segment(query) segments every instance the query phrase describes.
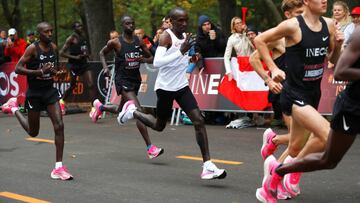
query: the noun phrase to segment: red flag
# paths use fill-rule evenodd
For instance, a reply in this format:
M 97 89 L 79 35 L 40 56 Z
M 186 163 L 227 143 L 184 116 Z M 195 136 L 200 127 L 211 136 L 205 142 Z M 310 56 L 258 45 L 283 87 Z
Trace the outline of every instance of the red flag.
M 249 57 L 238 57 L 237 60 L 232 60 L 232 66 L 233 80 L 228 82 L 228 77 L 224 76 L 218 88 L 219 93 L 241 108 L 245 110 L 262 110 L 271 105 L 268 101 L 268 88 L 265 84 L 263 80 L 259 77 L 253 69 L 249 62 Z

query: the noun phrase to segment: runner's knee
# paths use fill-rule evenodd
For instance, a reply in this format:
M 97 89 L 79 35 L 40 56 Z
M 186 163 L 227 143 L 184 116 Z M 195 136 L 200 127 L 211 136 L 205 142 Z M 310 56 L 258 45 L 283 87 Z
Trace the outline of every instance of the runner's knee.
M 58 121 L 54 123 L 54 131 L 57 132 L 63 132 L 64 130 L 64 125 L 62 121 Z M 56 132 L 55 135 L 57 134 Z

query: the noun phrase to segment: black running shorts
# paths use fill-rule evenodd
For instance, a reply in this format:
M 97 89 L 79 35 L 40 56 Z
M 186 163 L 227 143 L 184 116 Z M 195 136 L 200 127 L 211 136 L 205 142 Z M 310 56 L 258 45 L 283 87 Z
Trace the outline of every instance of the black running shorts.
M 55 88 L 53 87 L 49 87 L 51 88 L 35 89 L 28 89 L 26 93 L 25 107 L 27 110 L 38 111 L 42 111 L 47 109 L 47 106 L 55 103 L 60 100 L 62 96 L 60 92 Z
M 292 112 L 292 105 L 294 104 L 300 106 L 304 106 L 309 105 L 317 109 L 320 101 L 321 94 L 320 90 L 306 91 L 300 91 L 290 87 L 285 87 L 281 93 L 280 98 L 281 109 L 283 113 L 290 116 Z
M 348 135 L 355 135 L 360 133 L 360 102 L 352 99 L 348 97 L 344 91 L 338 95 L 333 108 L 333 112 L 331 124 L 331 128 L 335 131 L 337 132 L 341 132 Z
M 157 98 L 157 107 L 156 111 L 157 113 L 157 117 L 161 119 L 162 120 L 166 120 L 170 118 L 172 113 L 173 100 L 174 101 L 175 100 L 182 109 L 183 110 L 188 114 L 191 110 L 198 108 L 198 106 L 197 102 L 190 89 L 188 86 L 185 87 L 177 91 L 167 91 L 160 89 L 156 90 Z

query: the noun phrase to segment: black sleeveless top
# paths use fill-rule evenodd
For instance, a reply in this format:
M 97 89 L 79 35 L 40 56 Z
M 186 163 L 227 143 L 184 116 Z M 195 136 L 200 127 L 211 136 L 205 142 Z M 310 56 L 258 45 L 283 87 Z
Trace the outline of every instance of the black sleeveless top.
M 69 48 L 70 55 L 74 55 L 76 56 L 82 54 L 87 54 L 88 50 L 88 47 L 86 39 L 82 36 L 77 34 L 73 34 L 73 36 L 74 36 L 78 39 L 78 43 L 74 44 L 71 44 Z M 69 63 L 78 65 L 81 64 L 87 63 L 87 59 L 86 58 L 82 58 L 79 60 L 69 58 L 68 61 Z
M 140 69 L 140 62 L 136 61 L 136 59 L 140 57 L 142 52 L 142 51 L 138 37 L 134 36 L 134 41 L 131 43 L 127 43 L 120 35 L 119 39 L 121 46 L 121 48 L 120 53 L 116 52 L 115 59 L 115 69 L 116 79 L 125 80 L 132 82 L 139 83 L 141 83 L 141 77 L 139 67 Z
M 27 63 L 26 68 L 32 70 L 37 70 L 42 68 L 45 64 L 49 62 L 53 64 L 55 67 L 56 63 L 56 54 L 54 50 L 53 49 L 52 45 L 50 45 L 50 50 L 46 52 L 41 49 L 39 45 L 39 41 L 35 42 L 34 43 L 34 44 L 36 48 L 36 57 L 31 60 L 31 61 Z M 48 88 L 53 86 L 53 77 L 52 77 L 49 72 L 48 74 L 44 74 L 43 76 L 27 76 L 27 80 L 29 89 L 35 89 Z
M 357 81 L 352 81 L 348 83 L 346 87 L 344 91 L 345 91 L 348 96 L 352 99 L 356 101 L 359 101 L 360 99 L 360 80 L 355 80 Z M 360 57 L 354 64 L 352 67 L 359 68 L 360 68 Z
M 306 24 L 302 15 L 296 17 L 299 23 L 302 35 L 302 39 L 299 43 L 295 45 L 290 47 L 286 47 L 286 57 L 285 61 L 287 69 L 287 77 L 285 85 L 291 88 L 300 90 L 305 91 L 314 91 L 312 90 L 320 91 L 320 86 L 325 64 L 325 59 L 329 45 L 330 40 L 330 36 L 328 28 L 326 23 L 324 19 L 320 16 L 320 21 L 322 25 L 321 31 L 317 32 L 312 31 Z
M 286 73 L 287 73 L 287 70 L 285 62 L 285 53 L 281 55 L 275 59 L 274 58 L 274 62 L 277 66 L 277 67 Z

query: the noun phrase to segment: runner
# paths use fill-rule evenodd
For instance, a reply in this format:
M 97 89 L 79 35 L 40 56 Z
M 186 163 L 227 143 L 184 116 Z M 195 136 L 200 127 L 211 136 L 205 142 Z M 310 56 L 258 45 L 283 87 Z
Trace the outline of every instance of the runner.
M 95 111 L 92 115 L 92 121 L 96 122 L 102 113 L 105 111 L 113 113 L 119 113 L 125 102 L 129 100 L 134 101 L 137 108 L 141 109 L 140 103 L 137 98 L 137 96 L 141 83 L 141 77 L 139 69 L 140 67 L 140 63 L 152 63 L 153 59 L 152 55 L 144 43 L 138 37 L 134 35 L 135 23 L 133 19 L 129 16 L 123 16 L 121 20 L 123 31 L 122 35 L 119 37 L 108 41 L 107 45 L 100 51 L 100 59 L 103 65 L 104 73 L 109 76 L 109 70 L 106 61 L 105 56 L 114 49 L 115 53 L 115 83 L 117 94 L 121 96 L 121 101 L 119 105 L 103 105 L 97 98 L 93 103 Z M 153 145 L 151 143 L 146 126 L 141 122 L 137 120 L 136 124 L 147 146 L 147 154 L 150 159 L 157 157 L 162 154 L 164 150 Z M 141 55 L 144 53 L 146 58 Z
M 91 100 L 95 99 L 96 93 L 95 84 L 93 76 L 91 71 L 89 68 L 88 58 L 89 56 L 88 49 L 88 45 L 86 39 L 84 35 L 82 23 L 76 22 L 73 25 L 74 34 L 72 34 L 66 39 L 65 43 L 59 53 L 63 57 L 68 58 L 67 66 L 70 71 L 70 86 L 65 92 L 63 97 L 60 101 L 61 108 L 63 116 L 65 113 L 65 102 L 76 86 L 76 80 L 77 76 L 83 77 L 83 81 L 87 84 L 87 88 L 89 92 L 89 95 Z
M 271 174 L 265 184 L 270 184 L 270 192 L 271 190 L 271 185 L 276 184 L 282 180 L 285 174 L 299 172 L 307 172 L 326 169 L 334 169 L 342 159 L 355 140 L 356 135 L 360 133 L 360 128 L 359 124 L 360 118 L 360 41 L 360 27 L 358 27 L 353 34 L 348 43 L 350 43 L 341 56 L 336 67 L 334 76 L 336 80 L 346 81 L 350 81 L 345 90 L 338 95 L 333 110 L 333 114 L 331 124 L 331 128 L 328 141 L 324 153 L 313 153 L 287 164 L 282 165 L 273 161 L 268 165 L 272 165 Z
M 17 98 L 11 98 L 3 105 L 2 110 L 3 112 L 15 115 L 21 125 L 31 137 L 35 137 L 39 134 L 40 118 L 40 111 L 45 110 L 47 111 L 54 127 L 55 136 L 56 158 L 55 168 L 51 171 L 51 179 L 69 180 L 73 178 L 73 177 L 62 163 L 64 143 L 64 127 L 59 102 L 58 102 L 62 95 L 60 93 L 57 89 L 53 87 L 53 75 L 58 73 L 56 65 L 56 45 L 52 41 L 53 28 L 48 22 L 42 22 L 37 25 L 37 30 L 39 34 L 39 41 L 32 44 L 27 48 L 24 54 L 20 59 L 16 66 L 15 72 L 18 74 L 27 76 L 28 88 L 26 95 L 25 107 L 29 113 L 27 118 L 18 110 Z
M 330 128 L 329 122 L 320 115 L 316 110 L 318 106 L 321 94 L 320 87 L 325 61 L 326 54 L 330 53 L 329 59 L 332 63 L 336 63 L 340 53 L 341 45 L 343 41 L 343 34 L 337 29 L 333 20 L 328 18 L 321 17 L 326 11 L 327 5 L 327 1 L 321 0 L 304 0 L 304 13 L 301 15 L 283 22 L 276 27 L 265 32 L 254 40 L 261 56 L 272 73 L 272 78 L 276 83 L 285 80 L 285 73 L 278 68 L 272 59 L 266 44 L 285 37 L 286 43 L 286 54 L 285 63 L 288 68 L 286 78 L 280 99 L 282 112 L 292 116 L 289 147 L 288 152 L 291 157 L 301 158 L 310 153 L 319 152 L 323 152 Z M 293 173 L 285 177 L 284 182 L 285 189 L 294 197 L 300 193 L 298 185 L 301 174 L 297 173 Z M 272 185 L 268 186 L 267 181 L 263 181 L 264 192 L 261 197 L 257 196 L 260 201 L 276 201 L 274 194 L 276 195 L 277 186 Z M 270 164 L 275 158 L 269 155 L 264 164 L 265 180 L 269 178 Z M 310 131 L 312 135 L 303 148 L 299 143 L 303 138 L 306 131 Z
M 146 125 L 157 131 L 163 131 L 166 125 L 167 121 L 171 116 L 173 101 L 176 100 L 179 105 L 187 114 L 193 123 L 195 129 L 196 139 L 201 151 L 203 159 L 203 170 L 201 175 L 201 179 L 221 179 L 226 177 L 226 171 L 223 169 L 218 169 L 210 160 L 207 135 L 204 121 L 196 101 L 188 85 L 188 81 L 186 77 L 186 70 L 189 60 L 188 51 L 194 42 L 190 34 L 185 34 L 188 23 L 188 14 L 183 8 L 175 8 L 170 11 L 169 16 L 171 20 L 172 27 L 164 32 L 160 37 L 159 47 L 157 49 L 154 60 L 154 66 L 160 69 L 155 84 L 155 89 L 157 96 L 157 117 L 155 118 L 151 115 L 145 114 L 138 110 L 131 100 L 124 104 L 124 106 L 118 117 L 118 122 L 122 124 L 133 118 L 138 119 Z

